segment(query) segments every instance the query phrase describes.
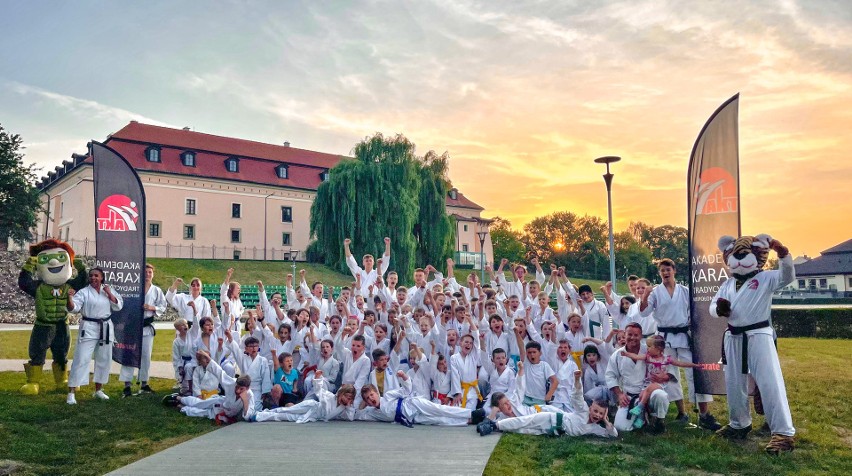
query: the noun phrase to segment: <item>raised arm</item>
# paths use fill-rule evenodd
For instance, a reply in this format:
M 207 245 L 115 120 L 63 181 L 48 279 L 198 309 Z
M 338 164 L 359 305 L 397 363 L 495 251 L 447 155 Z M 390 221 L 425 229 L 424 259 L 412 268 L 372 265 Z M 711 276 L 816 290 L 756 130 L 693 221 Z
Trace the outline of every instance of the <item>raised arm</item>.
M 383 276 L 387 271 L 389 267 L 390 262 L 391 248 L 391 240 L 388 236 L 384 238 L 385 249 L 383 257 L 379 261 L 379 270 L 378 275 Z

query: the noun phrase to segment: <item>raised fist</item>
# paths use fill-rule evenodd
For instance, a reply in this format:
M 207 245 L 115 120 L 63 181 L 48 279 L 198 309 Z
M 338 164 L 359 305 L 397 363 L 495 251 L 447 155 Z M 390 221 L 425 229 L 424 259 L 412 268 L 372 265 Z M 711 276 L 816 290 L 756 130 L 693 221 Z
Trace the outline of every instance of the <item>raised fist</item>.
M 501 266 L 505 266 L 510 261 L 506 258 L 502 258 L 501 261 Z
M 788 248 L 783 245 L 779 240 L 772 239 L 769 244 L 770 248 L 776 252 L 779 258 L 783 258 L 787 256 L 789 252 Z
M 723 298 L 718 298 L 716 305 L 716 312 L 718 316 L 723 317 L 730 317 L 731 313 L 731 302 Z
M 384 240 L 384 242 L 386 245 L 391 243 L 391 239 L 389 237 L 385 237 Z
M 349 246 L 351 243 L 351 239 L 347 238 L 345 238 L 343 243 L 345 246 Z

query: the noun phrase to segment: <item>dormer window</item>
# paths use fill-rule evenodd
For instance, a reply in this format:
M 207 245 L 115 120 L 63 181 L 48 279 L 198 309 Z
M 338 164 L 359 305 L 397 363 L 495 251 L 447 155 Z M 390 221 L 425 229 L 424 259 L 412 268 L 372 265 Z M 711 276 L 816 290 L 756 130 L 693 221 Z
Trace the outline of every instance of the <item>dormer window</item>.
M 231 157 L 225 160 L 225 166 L 227 171 L 235 173 L 239 172 L 239 159 L 235 157 Z
M 284 164 L 281 164 L 275 167 L 277 177 L 281 179 L 285 179 L 289 178 L 288 171 L 288 166 Z
M 450 199 L 455 200 L 457 200 L 458 196 L 457 189 L 454 188 L 450 190 L 448 194 L 449 194 Z
M 191 151 L 187 151 L 181 154 L 181 160 L 184 166 L 191 167 L 196 167 L 196 154 Z
M 157 163 L 161 163 L 161 158 L 160 154 L 161 150 L 160 147 L 154 146 L 149 146 L 145 151 L 147 161 Z
M 319 174 L 320 175 L 321 181 L 325 182 L 329 181 L 330 177 L 330 172 L 327 170 Z

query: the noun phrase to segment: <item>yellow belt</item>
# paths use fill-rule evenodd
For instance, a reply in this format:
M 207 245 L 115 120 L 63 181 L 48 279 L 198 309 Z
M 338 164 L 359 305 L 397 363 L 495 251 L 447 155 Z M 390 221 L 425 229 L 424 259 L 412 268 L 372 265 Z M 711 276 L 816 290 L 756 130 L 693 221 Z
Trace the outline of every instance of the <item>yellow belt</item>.
M 218 395 L 219 392 L 218 389 L 214 389 L 216 390 L 201 390 L 201 399 L 204 400 L 208 399 L 211 397 Z
M 577 365 L 578 369 L 582 369 L 582 362 L 583 352 L 581 351 L 576 351 L 571 353 L 572 357 L 574 358 L 575 362 Z
M 533 405 L 533 406 L 538 414 L 539 413 L 543 410 L 542 409 L 540 405 Z
M 468 393 L 471 388 L 475 389 L 477 396 L 477 401 L 482 401 L 482 396 L 479 390 L 478 385 L 478 381 L 473 381 L 469 382 L 461 382 L 462 394 L 462 407 L 466 407 L 467 397 Z

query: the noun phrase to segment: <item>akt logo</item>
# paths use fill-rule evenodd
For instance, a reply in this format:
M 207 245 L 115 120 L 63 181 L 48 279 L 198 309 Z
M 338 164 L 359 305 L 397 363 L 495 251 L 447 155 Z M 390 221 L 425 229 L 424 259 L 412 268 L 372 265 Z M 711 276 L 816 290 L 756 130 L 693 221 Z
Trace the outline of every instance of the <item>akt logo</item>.
M 98 208 L 97 227 L 98 231 L 137 231 L 136 223 L 138 220 L 139 215 L 136 203 L 126 196 L 116 194 L 108 197 L 102 201 Z
M 737 184 L 733 177 L 725 170 L 719 167 L 716 167 L 705 170 L 701 175 L 696 199 L 696 215 L 705 215 L 725 213 L 735 213 L 738 209 L 738 201 Z

